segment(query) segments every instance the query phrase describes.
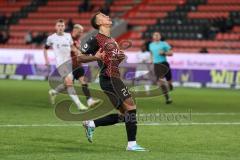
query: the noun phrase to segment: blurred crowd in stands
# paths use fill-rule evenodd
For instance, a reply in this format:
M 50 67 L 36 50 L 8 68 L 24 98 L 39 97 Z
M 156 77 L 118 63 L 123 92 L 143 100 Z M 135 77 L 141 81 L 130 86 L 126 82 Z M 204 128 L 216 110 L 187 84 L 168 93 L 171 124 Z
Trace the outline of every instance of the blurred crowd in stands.
M 202 29 L 202 33 L 203 39 L 212 39 L 218 31 L 219 32 L 224 33 L 229 31 L 232 30 L 232 29 L 234 25 L 233 21 L 231 17 L 227 18 L 223 17 L 218 17 L 220 18 L 216 18 L 212 20 L 212 22 L 207 25 L 203 26 Z
M 9 34 L 7 29 L 4 28 L 7 26 L 8 21 L 7 17 L 3 14 L 5 13 L 0 12 L 0 44 L 4 44 L 7 43 L 7 42 L 9 38 Z
M 78 9 L 79 13 L 87 12 L 91 12 L 94 8 L 94 5 L 91 4 L 91 0 L 84 0 L 83 3 L 78 6 Z M 110 14 L 110 6 L 113 2 L 113 0 L 105 0 L 105 4 L 103 6 L 99 11 L 100 11 L 105 14 L 108 15 Z
M 34 35 L 31 31 L 27 31 L 24 38 L 25 42 L 25 44 L 30 45 L 34 45 L 39 46 L 45 43 L 45 41 L 48 35 L 46 34 L 48 33 L 42 33 L 40 32 Z M 80 13 L 87 12 L 91 12 L 93 9 L 94 7 L 95 6 L 91 4 L 91 0 L 84 0 L 78 7 L 79 14 Z M 113 0 L 106 0 L 104 6 L 99 10 L 103 13 L 107 15 L 111 14 L 110 13 L 110 6 L 113 2 Z M 71 32 L 73 28 L 74 24 L 73 20 L 70 18 L 66 23 L 66 32 Z
M 39 46 L 43 44 L 44 42 L 45 44 L 45 41 L 48 35 L 46 32 L 40 32 L 35 35 L 33 35 L 33 33 L 29 31 L 30 32 L 27 32 L 24 38 L 25 42 L 25 44 L 33 44 L 37 46 Z
M 230 31 L 233 29 L 234 23 L 234 22 L 230 15 L 228 18 L 222 17 L 216 18 L 209 21 L 208 25 L 201 26 L 200 33 L 199 32 L 200 38 L 198 39 L 207 40 L 214 39 L 217 33 L 225 33 Z M 39 46 L 45 43 L 45 41 L 48 35 L 48 33 L 44 32 L 34 33 L 30 31 L 26 31 L 26 33 L 23 38 L 24 38 L 25 44 L 30 45 L 34 45 Z M 10 22 L 9 22 L 11 17 L 7 17 L 0 9 L 0 44 L 6 44 L 8 41 L 10 37 L 9 31 L 8 30 Z M 96 7 L 91 1 L 92 0 L 81 0 L 82 3 L 78 6 L 78 12 L 81 13 L 90 12 L 95 11 Z M 115 0 L 105 0 L 105 1 L 104 5 L 100 8 L 98 10 L 107 15 L 110 15 L 111 13 L 110 7 L 114 1 Z M 66 23 L 66 32 L 71 32 L 73 28 L 74 24 L 74 21 L 73 21 L 70 16 L 68 20 Z M 145 43 L 144 46 L 148 51 L 149 49 L 149 44 L 151 41 L 151 39 L 145 39 Z M 201 48 L 200 53 L 208 53 L 208 52 L 207 48 Z M 181 19 L 177 19 L 175 20 L 180 23 L 174 24 L 177 25 L 181 25 Z M 14 3 L 17 1 L 15 0 L 8 0 L 9 2 Z M 195 6 L 190 10 L 196 10 Z M 129 25 L 127 29 L 131 29 L 131 25 Z M 40 0 L 34 0 L 37 1 L 42 1 Z

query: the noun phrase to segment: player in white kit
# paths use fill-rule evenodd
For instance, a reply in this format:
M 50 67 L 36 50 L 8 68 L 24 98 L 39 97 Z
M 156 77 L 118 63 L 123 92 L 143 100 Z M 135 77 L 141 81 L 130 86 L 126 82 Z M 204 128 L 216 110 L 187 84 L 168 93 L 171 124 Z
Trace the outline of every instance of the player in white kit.
M 49 65 L 49 62 L 47 54 L 47 51 L 51 46 L 52 48 L 56 58 L 56 66 L 59 73 L 64 80 L 64 84 L 62 84 L 58 86 L 54 89 L 49 90 L 50 99 L 52 104 L 55 104 L 55 99 L 57 94 L 66 89 L 69 95 L 76 105 L 79 111 L 80 110 L 87 110 L 88 108 L 80 101 L 78 96 L 77 95 L 73 86 L 72 64 L 71 55 L 71 51 L 72 51 L 77 54 L 79 54 L 77 56 L 81 55 L 81 52 L 75 47 L 74 47 L 72 38 L 70 33 L 66 33 L 64 32 L 65 28 L 65 25 L 64 20 L 61 19 L 57 20 L 55 27 L 56 31 L 56 32 L 48 37 L 44 49 L 44 55 L 46 63 L 46 65 Z
M 137 55 L 137 58 L 139 65 L 138 64 L 136 70 L 135 74 L 135 78 L 137 79 L 143 76 L 144 78 L 144 75 L 148 75 L 149 76 L 149 72 L 151 72 L 151 65 L 149 65 L 151 62 L 151 55 L 149 51 L 148 52 L 145 45 L 143 45 L 141 49 L 142 49 L 140 54 L 139 52 Z M 145 90 L 145 91 L 149 92 L 150 88 L 150 83 L 151 83 L 148 79 L 148 83 L 147 81 L 144 86 Z M 149 78 L 151 77 L 147 77 Z

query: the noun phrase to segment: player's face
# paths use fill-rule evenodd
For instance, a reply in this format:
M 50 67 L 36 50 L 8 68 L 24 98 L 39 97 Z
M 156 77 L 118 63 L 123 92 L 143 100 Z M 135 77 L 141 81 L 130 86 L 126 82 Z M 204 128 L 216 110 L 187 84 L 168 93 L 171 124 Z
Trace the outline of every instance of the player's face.
M 74 28 L 73 31 L 73 36 L 77 37 L 81 37 L 83 34 L 83 30 L 84 32 L 83 28 Z
M 56 28 L 56 32 L 61 34 L 62 33 L 64 32 L 65 28 L 65 24 L 62 22 L 57 22 L 55 28 Z
M 155 32 L 155 34 L 154 32 L 152 37 L 154 41 L 160 41 L 161 37 L 160 33 L 159 32 Z
M 110 26 L 112 25 L 112 21 L 110 17 L 102 13 L 101 13 L 96 16 L 97 22 L 97 24 L 101 25 Z

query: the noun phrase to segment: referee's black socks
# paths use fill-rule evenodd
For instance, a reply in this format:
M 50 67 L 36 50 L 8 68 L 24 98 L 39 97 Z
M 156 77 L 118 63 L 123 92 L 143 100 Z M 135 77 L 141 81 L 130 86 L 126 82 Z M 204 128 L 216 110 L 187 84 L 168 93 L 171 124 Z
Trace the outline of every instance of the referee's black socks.
M 160 86 L 163 94 L 164 95 L 166 100 L 170 100 L 168 99 L 170 98 L 168 93 L 168 89 L 167 85 L 164 84 Z
M 88 88 L 88 84 L 82 84 L 82 90 L 84 94 L 85 95 L 87 100 L 91 97 L 90 92 Z

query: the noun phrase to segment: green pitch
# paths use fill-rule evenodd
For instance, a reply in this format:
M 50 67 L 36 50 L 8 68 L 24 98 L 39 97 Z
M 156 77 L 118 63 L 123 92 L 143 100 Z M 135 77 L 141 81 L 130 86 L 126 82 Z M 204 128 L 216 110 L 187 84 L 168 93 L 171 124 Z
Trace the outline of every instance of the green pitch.
M 240 154 L 240 93 L 236 90 L 206 89 L 192 89 L 176 88 L 171 94 L 174 101 L 173 105 L 165 105 L 163 97 L 137 99 L 140 123 L 138 130 L 138 143 L 151 151 L 149 152 L 139 153 L 125 152 L 126 142 L 125 126 L 121 125 L 107 127 L 97 128 L 94 137 L 94 143 L 91 144 L 86 140 L 84 132 L 80 122 L 64 122 L 60 120 L 55 116 L 53 107 L 49 105 L 47 92 L 49 87 L 47 82 L 28 81 L 0 80 L 0 160 L 90 160 L 175 160 L 239 160 Z M 65 98 L 69 98 L 61 94 L 58 99 Z

